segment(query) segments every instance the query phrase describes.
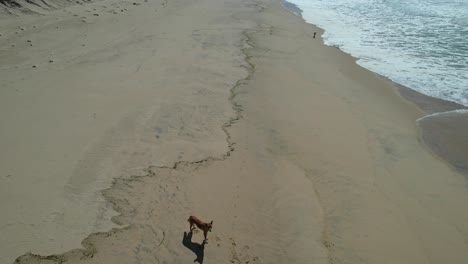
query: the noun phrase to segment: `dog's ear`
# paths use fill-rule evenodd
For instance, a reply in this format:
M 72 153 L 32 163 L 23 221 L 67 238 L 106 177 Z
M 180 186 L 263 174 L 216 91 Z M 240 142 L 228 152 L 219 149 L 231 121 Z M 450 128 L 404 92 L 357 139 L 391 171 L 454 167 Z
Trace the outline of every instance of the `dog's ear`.
M 211 221 L 210 223 L 212 226 L 213 222 L 213 221 Z

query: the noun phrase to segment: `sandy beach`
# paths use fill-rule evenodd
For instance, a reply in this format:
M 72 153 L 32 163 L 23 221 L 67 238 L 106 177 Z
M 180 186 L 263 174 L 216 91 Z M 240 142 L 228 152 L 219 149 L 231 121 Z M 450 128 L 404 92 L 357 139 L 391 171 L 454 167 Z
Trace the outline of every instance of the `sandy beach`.
M 197 0 L 127 1 L 104 0 L 61 7 L 53 11 L 39 11 L 44 15 L 3 12 L 0 22 L 0 146 L 0 263 L 194 263 L 280 263 L 465 263 L 468 259 L 468 200 L 467 177 L 432 150 L 427 142 L 435 142 L 456 155 L 453 159 L 465 159 L 467 153 L 450 151 L 466 143 L 459 134 L 449 142 L 438 139 L 452 135 L 436 128 L 461 123 L 464 119 L 423 122 L 416 121 L 431 112 L 408 100 L 400 86 L 357 65 L 355 59 L 335 48 L 322 45 L 321 30 L 285 9 L 280 1 Z M 206 244 L 202 244 L 203 234 L 198 229 L 189 234 L 189 214 L 214 223 Z

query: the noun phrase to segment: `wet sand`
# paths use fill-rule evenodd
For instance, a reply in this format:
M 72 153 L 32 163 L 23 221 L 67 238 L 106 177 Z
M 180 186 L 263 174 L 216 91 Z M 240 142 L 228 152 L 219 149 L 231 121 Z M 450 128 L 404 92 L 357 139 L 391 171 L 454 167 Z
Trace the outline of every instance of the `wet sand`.
M 406 87 L 400 87 L 399 92 L 404 98 L 415 104 L 427 114 L 416 121 L 421 135 L 421 139 L 429 149 L 433 153 L 462 173 L 468 176 L 468 116 L 466 113 L 467 107 L 456 103 L 424 95 L 417 92 Z
M 467 107 L 456 103 L 424 95 L 417 92 L 406 87 L 400 87 L 399 92 L 404 98 L 416 104 L 420 109 L 424 111 L 426 115 L 417 120 L 417 124 L 421 135 L 421 139 L 428 148 L 436 155 L 462 173 L 468 176 L 468 116 L 466 113 Z
M 463 263 L 468 257 L 468 193 L 465 176 L 431 153 L 421 141 L 416 120 L 426 114 L 398 93 L 398 86 L 356 65 L 355 59 L 335 48 L 324 46 L 320 37 L 313 38 L 314 32 L 322 32 L 319 28 L 304 23 L 302 19 L 285 10 L 279 1 L 225 1 L 203 0 L 191 3 L 174 0 L 167 3 L 167 14 L 159 20 L 148 7 L 134 11 L 142 21 L 153 21 L 147 29 L 160 37 L 144 45 L 150 50 L 154 44 L 165 55 L 146 62 L 145 76 L 129 74 L 113 83 L 133 83 L 132 87 L 147 87 L 150 91 L 127 91 L 119 106 L 125 105 L 128 95 L 135 96 L 134 104 L 146 101 L 150 117 L 132 126 L 117 127 L 111 135 L 114 143 L 128 138 L 119 131 L 137 131 L 119 150 L 126 154 L 129 148 L 143 154 L 107 163 L 116 173 L 107 178 L 119 177 L 102 194 L 118 214 L 112 222 L 123 227 L 91 234 L 83 241 L 81 249 L 50 255 L 35 249 L 17 259 L 17 263 L 178 263 L 198 261 L 210 263 Z M 202 232 L 188 233 L 188 215 L 195 215 L 206 221 L 213 221 L 213 231 L 208 234 L 208 243 L 202 247 Z M 126 60 L 104 58 L 103 67 L 114 61 L 113 71 L 134 58 L 139 46 L 130 46 L 124 52 Z M 116 28 L 132 25 L 131 16 Z M 149 32 L 131 31 L 133 39 Z M 120 163 L 139 165 L 122 169 Z M 109 89 L 108 83 L 99 91 L 103 93 Z M 92 54 L 102 55 L 102 49 Z
M 432 151 L 443 159 L 446 160 L 458 170 L 468 176 L 468 114 L 466 110 L 462 110 L 460 111 L 454 111 L 436 114 L 427 116 L 418 120 L 418 124 L 421 129 L 421 136 L 425 143 L 430 147 Z
M 428 115 L 436 113 L 452 111 L 462 109 L 466 109 L 468 108 L 457 103 L 436 98 L 425 95 L 403 86 L 399 86 L 398 90 L 402 97 L 414 103 L 423 111 Z

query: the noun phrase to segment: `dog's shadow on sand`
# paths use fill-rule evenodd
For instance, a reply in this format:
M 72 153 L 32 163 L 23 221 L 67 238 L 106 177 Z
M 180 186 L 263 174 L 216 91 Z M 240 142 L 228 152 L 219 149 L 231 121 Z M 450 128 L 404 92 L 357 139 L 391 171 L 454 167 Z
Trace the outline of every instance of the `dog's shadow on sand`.
M 191 250 L 196 255 L 196 259 L 193 261 L 198 263 L 203 264 L 204 258 L 204 249 L 206 242 L 204 240 L 202 244 L 192 242 L 192 234 L 193 236 L 192 230 L 189 232 L 184 232 L 182 243 L 185 247 Z

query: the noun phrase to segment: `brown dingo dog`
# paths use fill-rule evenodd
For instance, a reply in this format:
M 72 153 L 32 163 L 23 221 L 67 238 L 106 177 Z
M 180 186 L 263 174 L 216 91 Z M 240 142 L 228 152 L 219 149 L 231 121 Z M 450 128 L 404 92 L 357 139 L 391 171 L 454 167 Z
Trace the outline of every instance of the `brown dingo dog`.
M 205 223 L 196 217 L 194 216 L 190 216 L 188 220 L 188 221 L 190 225 L 190 231 L 192 231 L 194 225 L 199 229 L 203 231 L 205 240 L 207 240 L 207 234 L 209 230 L 211 232 L 213 221 L 212 221 L 209 223 Z

